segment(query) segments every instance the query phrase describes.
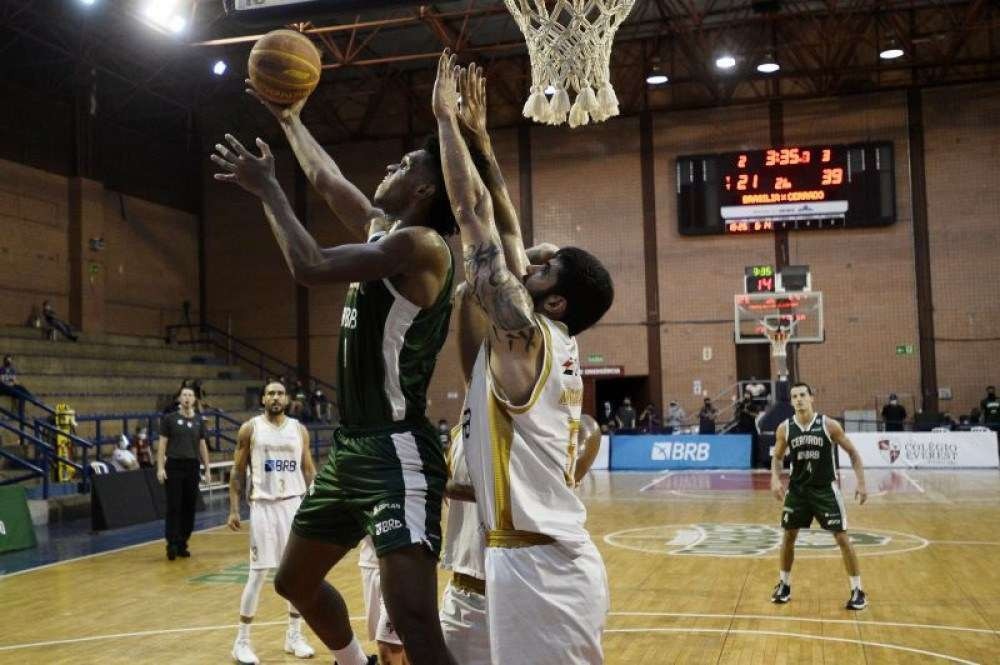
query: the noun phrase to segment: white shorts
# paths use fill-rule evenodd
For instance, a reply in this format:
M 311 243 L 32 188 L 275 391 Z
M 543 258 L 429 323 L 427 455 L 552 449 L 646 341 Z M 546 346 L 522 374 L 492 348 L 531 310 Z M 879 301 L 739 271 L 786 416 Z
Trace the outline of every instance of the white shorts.
M 599 665 L 604 662 L 601 641 L 609 605 L 606 571 L 601 557 L 594 544 L 588 541 L 574 558 L 564 545 L 554 544 L 515 548 L 487 547 L 486 552 L 487 592 L 487 610 L 493 663 L 518 663 L 574 665 Z
M 260 500 L 250 502 L 250 569 L 276 568 L 279 564 L 290 533 L 292 521 L 301 502 L 300 496 L 278 501 Z
M 365 607 L 368 633 L 368 639 L 394 645 L 403 645 L 401 640 L 390 622 L 381 594 L 380 581 L 380 568 L 361 567 L 363 591 L 363 599 Z
M 491 665 L 489 632 L 486 597 L 477 593 L 456 588 L 449 582 L 446 588 L 441 602 L 440 621 L 446 645 L 457 663 L 464 665 Z

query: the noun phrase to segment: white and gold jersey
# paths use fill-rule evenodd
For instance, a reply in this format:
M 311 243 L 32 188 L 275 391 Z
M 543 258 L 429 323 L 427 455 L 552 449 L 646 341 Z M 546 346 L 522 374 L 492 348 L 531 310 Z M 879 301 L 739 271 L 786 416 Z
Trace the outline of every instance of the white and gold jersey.
M 570 336 L 563 325 L 536 313 L 536 319 L 544 341 L 544 361 L 539 377 L 527 403 L 523 405 L 511 405 L 494 381 L 489 368 L 488 349 L 484 344 L 477 359 L 463 413 L 463 432 L 466 460 L 476 496 L 479 515 L 486 532 L 488 546 L 506 547 L 536 544 L 555 540 L 574 549 L 591 541 L 585 529 L 586 510 L 573 490 L 583 391 L 576 340 Z
M 470 502 L 453 499 L 449 501 L 447 524 L 440 564 L 444 569 L 485 580 L 485 567 L 484 556 L 485 540 L 476 505 Z M 471 481 L 465 458 L 462 426 L 457 426 L 452 431 L 448 456 L 449 474 L 452 481 L 460 485 L 470 485 Z
M 300 423 L 295 418 L 285 417 L 281 427 L 276 426 L 269 421 L 265 415 L 259 415 L 251 420 L 252 427 L 250 457 L 250 468 L 251 482 L 249 496 L 249 500 L 276 500 L 305 495 L 307 489 L 302 469 L 303 439 Z

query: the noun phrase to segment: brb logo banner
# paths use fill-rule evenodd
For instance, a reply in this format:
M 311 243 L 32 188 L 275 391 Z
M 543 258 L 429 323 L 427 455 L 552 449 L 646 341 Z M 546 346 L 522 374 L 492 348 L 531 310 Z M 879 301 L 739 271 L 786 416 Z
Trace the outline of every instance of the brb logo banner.
M 610 469 L 615 470 L 652 470 L 720 468 L 735 469 L 750 468 L 751 439 L 748 435 L 623 435 L 612 437 Z

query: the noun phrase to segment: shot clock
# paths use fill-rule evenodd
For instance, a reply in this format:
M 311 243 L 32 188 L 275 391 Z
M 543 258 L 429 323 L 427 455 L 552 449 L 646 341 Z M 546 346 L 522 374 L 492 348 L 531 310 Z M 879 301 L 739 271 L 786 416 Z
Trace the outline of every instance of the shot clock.
M 698 156 L 682 156 L 677 159 L 677 183 L 679 231 L 687 235 L 718 233 L 739 234 L 787 229 L 804 230 L 888 225 L 895 221 L 895 208 L 892 143 L 868 143 L 864 144 L 790 146 Z

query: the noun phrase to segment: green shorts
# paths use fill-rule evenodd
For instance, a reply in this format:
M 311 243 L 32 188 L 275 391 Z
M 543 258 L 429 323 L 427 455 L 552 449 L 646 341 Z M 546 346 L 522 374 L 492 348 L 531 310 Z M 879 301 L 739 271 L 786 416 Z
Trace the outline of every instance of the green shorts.
M 328 460 L 318 474 L 294 519 L 292 529 L 298 536 L 352 548 L 367 534 L 371 536 L 378 555 L 415 543 L 423 543 L 438 557 L 441 545 L 441 509 L 447 474 L 443 453 L 435 431 L 430 425 L 401 424 L 397 427 L 361 431 L 342 428 L 336 430 Z
M 785 497 L 780 525 L 786 529 L 809 528 L 814 517 L 823 529 L 834 532 L 847 530 L 847 517 L 840 491 L 834 482 L 827 486 L 809 486 L 790 488 Z

